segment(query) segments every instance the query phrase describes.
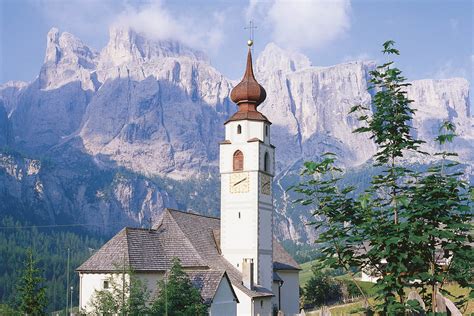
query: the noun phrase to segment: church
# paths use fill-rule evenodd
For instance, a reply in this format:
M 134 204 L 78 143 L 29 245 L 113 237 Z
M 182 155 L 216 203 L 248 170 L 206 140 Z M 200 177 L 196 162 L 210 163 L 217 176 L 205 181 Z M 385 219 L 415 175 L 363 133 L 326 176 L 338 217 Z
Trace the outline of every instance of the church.
M 88 312 L 94 291 L 108 288 L 108 281 L 111 276 L 120 274 L 119 267 L 125 264 L 147 283 L 150 292 L 155 293 L 157 281 L 163 278 L 171 266 L 172 259 L 177 257 L 194 285 L 199 290 L 210 315 L 253 315 L 268 316 L 280 311 L 287 315 L 299 314 L 299 266 L 273 236 L 273 209 L 272 182 L 275 172 L 275 148 L 271 143 L 271 123 L 257 108 L 266 98 L 265 89 L 256 81 L 253 71 L 251 48 L 252 42 L 250 41 L 244 78 L 231 92 L 231 100 L 238 105 L 238 111 L 225 122 L 225 138 L 220 145 L 221 202 L 220 219 L 188 212 L 166 209 L 160 221 L 150 229 L 125 227 L 77 269 L 80 279 L 79 305 L 81 310 Z

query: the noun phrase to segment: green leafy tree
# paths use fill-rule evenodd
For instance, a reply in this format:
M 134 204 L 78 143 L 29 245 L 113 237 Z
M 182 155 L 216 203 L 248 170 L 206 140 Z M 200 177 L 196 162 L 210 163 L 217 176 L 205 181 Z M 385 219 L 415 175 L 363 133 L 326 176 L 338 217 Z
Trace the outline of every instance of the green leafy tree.
M 342 297 L 341 287 L 333 278 L 326 274 L 321 273 L 317 270 L 313 270 L 313 274 L 306 284 L 304 290 L 304 300 L 305 304 L 307 304 L 318 307 L 339 301 Z
M 166 277 L 158 282 L 157 286 L 159 295 L 152 306 L 152 315 L 186 316 L 189 315 L 206 315 L 207 311 L 207 306 L 203 304 L 199 290 L 193 286 L 190 280 L 183 269 L 178 258 L 174 258 L 171 269 Z
M 419 303 L 405 300 L 407 287 L 415 287 L 423 296 L 432 313 L 436 310 L 436 293 L 446 280 L 454 280 L 464 287 L 470 287 L 472 271 L 471 237 L 472 203 L 468 194 L 471 189 L 463 179 L 455 163 L 446 161 L 456 155 L 446 152 L 435 154 L 439 161 L 423 172 L 416 172 L 407 167 L 403 159 L 411 152 L 420 155 L 428 155 L 418 148 L 423 142 L 412 137 L 410 121 L 414 111 L 410 106 L 413 101 L 407 98 L 405 88 L 409 85 L 399 69 L 393 67 L 393 62 L 387 62 L 371 72 L 371 90 L 375 91 L 372 104 L 373 114 L 369 114 L 369 108 L 361 105 L 353 107 L 351 111 L 360 113 L 358 119 L 366 125 L 355 130 L 356 133 L 369 133 L 370 137 L 379 147 L 374 157 L 374 165 L 382 171 L 374 176 L 368 189 L 357 195 L 353 187 L 344 187 L 340 184 L 345 172 L 338 167 L 335 155 L 330 153 L 323 155 L 319 161 L 306 162 L 302 174 L 304 181 L 292 188 L 303 196 L 297 202 L 314 207 L 315 225 L 323 230 L 317 241 L 323 245 L 323 255 L 319 261 L 320 267 L 342 268 L 354 277 L 351 271 L 355 267 L 359 270 L 374 270 L 380 277 L 375 287 L 379 303 L 371 307 L 382 314 L 391 315 L 402 314 L 410 310 L 420 310 Z M 455 137 L 452 124 L 445 123 L 437 140 L 441 145 Z M 392 40 L 383 44 L 385 54 L 399 54 Z
M 28 248 L 27 254 L 27 258 L 22 276 L 18 287 L 19 301 L 19 311 L 28 315 L 44 315 L 47 304 L 46 295 L 46 288 L 41 284 L 44 282 L 44 278 L 42 277 L 40 269 L 37 267 L 37 263 L 34 258 L 32 250 Z
M 98 291 L 96 290 L 91 298 L 92 314 L 97 315 L 112 315 L 116 312 L 122 310 L 121 305 L 117 300 L 117 296 L 111 291 L 106 290 L 102 290 Z
M 436 310 L 436 293 L 451 294 L 442 287 L 448 281 L 454 281 L 463 287 L 472 289 L 472 282 L 474 255 L 471 245 L 472 241 L 471 234 L 472 206 L 468 193 L 471 189 L 466 181 L 460 179 L 463 174 L 458 170 L 459 164 L 446 158 L 452 158 L 458 155 L 445 151 L 434 154 L 441 157 L 440 161 L 432 166 L 425 172 L 414 174 L 414 184 L 407 190 L 409 198 L 406 208 L 405 224 L 408 236 L 404 239 L 408 242 L 406 246 L 414 250 L 413 259 L 423 263 L 414 266 L 407 274 L 407 280 L 415 287 L 419 288 L 425 300 L 431 307 L 432 312 Z M 449 122 L 444 122 L 440 128 L 440 135 L 435 139 L 441 147 L 455 137 L 455 126 Z M 467 301 L 467 297 L 460 297 L 457 305 L 461 305 Z
M 133 270 L 127 267 L 121 269 L 118 266 L 117 270 L 123 272 L 113 274 L 107 278 L 108 288 L 101 290 L 95 290 L 91 300 L 91 304 L 94 314 L 99 315 L 112 315 L 114 314 L 136 316 L 145 315 L 150 314 L 147 305 L 150 295 L 147 285 L 138 277 L 136 275 Z

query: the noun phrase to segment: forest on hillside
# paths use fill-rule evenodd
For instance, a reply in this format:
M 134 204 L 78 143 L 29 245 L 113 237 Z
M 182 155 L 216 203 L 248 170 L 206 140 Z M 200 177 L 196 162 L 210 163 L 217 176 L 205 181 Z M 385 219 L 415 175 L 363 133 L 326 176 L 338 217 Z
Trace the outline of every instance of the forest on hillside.
M 27 223 L 21 223 L 5 216 L 0 222 L 0 304 L 6 304 L 14 308 L 18 303 L 17 290 L 27 256 L 27 250 L 31 249 L 45 280 L 46 292 L 49 312 L 64 308 L 66 304 L 67 260 L 68 247 L 70 251 L 70 263 L 69 276 L 74 290 L 73 303 L 76 307 L 79 301 L 77 292 L 79 279 L 75 269 L 97 249 L 102 245 L 105 239 L 85 233 L 76 228 L 73 233 L 70 228 L 51 225 L 49 227 L 31 226 Z

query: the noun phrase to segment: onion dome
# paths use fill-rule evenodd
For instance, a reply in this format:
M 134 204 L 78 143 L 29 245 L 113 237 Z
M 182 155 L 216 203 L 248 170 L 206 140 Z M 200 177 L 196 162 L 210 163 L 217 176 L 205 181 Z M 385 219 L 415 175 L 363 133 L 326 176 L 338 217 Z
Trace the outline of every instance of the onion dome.
M 236 87 L 234 87 L 231 93 L 231 98 L 233 102 L 240 106 L 246 103 L 254 105 L 253 110 L 266 99 L 266 91 L 256 80 L 253 72 L 251 51 L 249 46 L 247 58 L 246 70 L 242 80 Z
M 240 83 L 232 89 L 230 97 L 232 101 L 238 105 L 239 109 L 228 121 L 243 120 L 243 119 L 263 121 L 269 122 L 267 118 L 256 109 L 266 98 L 266 90 L 259 84 L 255 78 L 252 65 L 252 58 L 250 46 L 253 44 L 249 40 L 249 48 L 247 58 L 247 63 L 245 73 Z

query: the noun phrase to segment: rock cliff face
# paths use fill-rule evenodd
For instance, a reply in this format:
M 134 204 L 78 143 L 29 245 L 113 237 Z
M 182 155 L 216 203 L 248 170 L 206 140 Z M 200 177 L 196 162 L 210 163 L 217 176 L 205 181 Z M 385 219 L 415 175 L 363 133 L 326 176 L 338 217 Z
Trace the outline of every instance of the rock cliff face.
M 454 123 L 456 128 L 456 133 L 460 136 L 455 138 L 453 144 L 449 146 L 449 150 L 454 150 L 459 153 L 461 161 L 472 164 L 474 160 L 474 120 L 470 112 L 469 93 L 469 84 L 465 79 L 457 78 L 452 79 L 436 80 L 431 79 L 414 81 L 407 91 L 410 98 L 414 100 L 413 105 L 417 111 L 413 120 L 416 136 L 427 141 L 425 149 L 429 151 L 440 150 L 433 141 L 439 132 L 439 127 L 443 121 L 450 121 Z
M 24 209 L 35 209 L 40 220 L 56 222 L 118 223 L 104 226 L 109 233 L 126 224 L 144 223 L 148 217 L 158 217 L 164 207 L 203 208 L 202 212 L 217 215 L 214 202 L 219 198 L 217 177 L 218 143 L 223 137 L 223 123 L 237 108 L 228 98 L 233 83 L 211 66 L 205 54 L 173 41 L 152 41 L 129 29 L 111 28 L 109 44 L 100 52 L 95 52 L 71 34 L 52 29 L 48 34 L 45 61 L 36 80 L 30 83 L 10 83 L 0 86 L 0 147 L 8 141 L 16 150 L 31 158 L 3 154 L 0 169 L 0 190 Z M 259 108 L 272 122 L 272 141 L 277 148 L 277 176 L 275 181 L 276 227 L 280 238 L 303 240 L 314 237 L 314 232 L 302 224 L 309 216 L 302 211 L 295 211 L 285 190 L 292 182 L 302 161 L 313 158 L 326 151 L 337 152 L 346 167 L 355 168 L 365 163 L 377 149 L 366 136 L 351 132 L 360 125 L 355 117 L 348 116 L 349 109 L 356 104 L 370 105 L 372 96 L 367 90 L 369 72 L 375 65 L 370 62 L 353 62 L 327 67 L 314 67 L 304 55 L 285 51 L 273 44 L 268 44 L 255 63 L 257 80 L 266 88 L 268 98 Z M 456 124 L 459 138 L 452 148 L 460 151 L 462 162 L 472 163 L 474 159 L 472 119 L 469 112 L 469 84 L 463 79 L 414 81 L 408 92 L 418 110 L 413 120 L 417 135 L 425 139 L 433 139 L 442 120 L 450 119 Z M 29 165 L 38 159 L 38 173 L 28 175 Z M 198 186 L 210 196 L 204 199 L 193 186 Z M 433 142 L 427 142 L 427 150 L 437 150 Z M 412 157 L 414 161 L 422 162 L 421 157 Z M 204 187 L 212 183 L 213 188 Z
M 0 148 L 4 147 L 8 145 L 10 141 L 10 124 L 8 118 L 7 113 L 2 100 L 0 98 Z
M 99 64 L 99 77 L 104 83 L 91 101 L 84 116 L 80 134 L 86 148 L 93 155 L 102 154 L 106 155 L 119 164 L 135 171 L 149 175 L 172 175 L 178 178 L 199 172 L 200 168 L 216 162 L 218 153 L 217 143 L 223 133 L 222 121 L 230 114 L 230 105 L 228 98 L 231 87 L 230 83 L 209 64 L 202 53 L 195 52 L 174 42 L 152 43 L 131 31 L 112 29 L 110 43 L 101 53 Z
M 0 153 L 0 199 L 4 202 L 0 206 L 0 214 L 8 215 L 35 223 L 75 224 L 80 227 L 103 234 L 109 234 L 117 231 L 125 225 L 149 225 L 149 220 L 157 221 L 164 207 L 177 207 L 176 203 L 170 195 L 156 183 L 145 178 L 115 169 L 104 169 L 99 167 L 88 157 L 71 149 L 62 148 L 61 153 L 54 152 L 62 155 L 62 159 L 67 159 L 67 164 L 55 159 L 40 160 L 25 158 L 17 154 Z

